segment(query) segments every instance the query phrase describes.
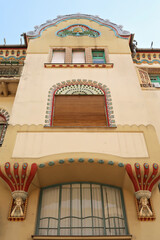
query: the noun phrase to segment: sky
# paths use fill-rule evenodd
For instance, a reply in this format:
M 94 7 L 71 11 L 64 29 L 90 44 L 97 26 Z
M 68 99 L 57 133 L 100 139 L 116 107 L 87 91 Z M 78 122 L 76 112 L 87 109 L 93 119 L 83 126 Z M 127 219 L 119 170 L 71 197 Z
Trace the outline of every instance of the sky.
M 49 19 L 53 19 L 57 17 L 57 15 L 63 15 L 77 13 L 89 14 L 94 15 L 98 15 L 100 18 L 107 19 L 115 24 L 122 25 L 124 30 L 126 30 L 135 35 L 134 39 L 138 42 L 137 48 L 150 48 L 152 40 L 153 42 L 153 48 L 160 48 L 160 0 L 133 0 L 135 1 L 127 0 L 58 0 L 29 0 L 25 1 L 21 0 L 0 0 L 0 7 L 1 11 L 0 18 L 0 45 L 4 44 L 4 37 L 6 40 L 6 44 L 19 44 L 22 33 L 34 30 L 34 26 L 39 25 L 45 22 Z

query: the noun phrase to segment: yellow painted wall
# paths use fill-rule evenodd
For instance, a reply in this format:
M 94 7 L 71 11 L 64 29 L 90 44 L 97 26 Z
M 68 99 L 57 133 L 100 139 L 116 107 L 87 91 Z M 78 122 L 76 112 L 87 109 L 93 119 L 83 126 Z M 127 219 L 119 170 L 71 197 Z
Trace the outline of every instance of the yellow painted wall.
M 41 36 L 35 39 L 30 39 L 28 48 L 27 53 L 48 53 L 49 51 L 49 47 L 65 47 L 69 46 L 74 47 L 88 47 L 86 46 L 93 47 L 108 47 L 109 51 L 109 53 L 130 53 L 129 43 L 129 39 L 122 39 L 118 37 L 116 37 L 113 31 L 109 28 L 101 25 L 92 21 L 83 19 L 74 19 L 70 20 L 67 20 L 47 29 L 42 32 Z M 94 38 L 88 36 L 78 37 L 71 36 L 63 37 L 64 38 L 56 36 L 57 31 L 67 27 L 73 24 L 83 24 L 87 25 L 92 28 L 101 32 L 101 33 L 100 37 Z
M 15 97 L 0 97 L 0 109 L 2 109 L 6 110 L 9 114 L 10 115 L 11 115 L 12 109 L 13 104 Z

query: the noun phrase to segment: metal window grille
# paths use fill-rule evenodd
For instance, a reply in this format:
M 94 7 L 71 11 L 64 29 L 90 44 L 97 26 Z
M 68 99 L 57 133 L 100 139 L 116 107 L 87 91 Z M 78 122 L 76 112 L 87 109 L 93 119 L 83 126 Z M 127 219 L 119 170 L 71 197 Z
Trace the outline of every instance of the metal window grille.
M 64 235 L 73 236 L 77 235 L 82 236 L 91 236 L 98 235 L 96 236 L 111 235 L 124 235 L 128 234 L 124 207 L 122 194 L 120 188 L 107 186 L 102 184 L 84 183 L 74 183 L 70 184 L 65 184 L 52 187 L 45 188 L 41 190 L 40 203 L 39 208 L 39 212 L 36 233 L 38 235 Z

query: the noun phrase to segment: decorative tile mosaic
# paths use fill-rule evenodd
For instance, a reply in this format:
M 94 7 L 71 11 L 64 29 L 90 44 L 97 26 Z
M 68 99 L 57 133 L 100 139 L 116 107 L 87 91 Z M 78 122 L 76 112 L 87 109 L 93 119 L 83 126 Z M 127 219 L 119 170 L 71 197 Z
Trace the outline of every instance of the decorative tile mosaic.
M 51 87 L 48 93 L 48 99 L 46 112 L 45 119 L 45 127 L 52 127 L 52 119 L 54 103 L 54 99 L 55 95 L 67 95 L 78 94 L 83 95 L 81 94 L 92 95 L 104 95 L 105 97 L 106 108 L 107 118 L 108 123 L 107 124 L 108 127 L 116 127 L 116 126 L 113 113 L 112 101 L 109 88 L 107 88 L 107 86 L 97 82 L 97 81 L 88 80 L 84 79 L 83 80 L 79 79 L 71 79 L 73 80 L 69 80 L 61 82 L 56 84 Z
M 78 37 L 83 36 L 87 36 L 95 38 L 99 36 L 100 36 L 100 32 L 94 29 L 93 29 L 86 25 L 82 24 L 73 24 L 75 25 L 71 25 L 66 28 L 64 28 L 56 32 L 56 35 L 60 37 L 73 36 Z

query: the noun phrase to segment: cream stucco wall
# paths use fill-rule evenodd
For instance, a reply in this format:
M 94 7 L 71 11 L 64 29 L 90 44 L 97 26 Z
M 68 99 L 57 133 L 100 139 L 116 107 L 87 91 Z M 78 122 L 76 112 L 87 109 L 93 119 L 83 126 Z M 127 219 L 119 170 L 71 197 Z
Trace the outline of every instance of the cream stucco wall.
M 0 109 L 2 109 L 6 110 L 9 114 L 10 115 L 11 115 L 12 109 L 13 104 L 15 97 L 0 97 Z
M 16 141 L 12 157 L 15 158 L 37 158 L 54 154 L 64 153 L 79 152 L 87 152 L 108 154 L 115 155 L 126 158 L 134 158 L 148 157 L 148 154 L 143 133 L 136 133 L 106 132 L 94 132 L 90 133 L 80 132 L 58 132 L 50 133 L 52 132 L 44 133 L 39 133 L 35 132 L 25 133 L 17 133 Z
M 63 81 L 74 79 L 86 79 L 101 82 L 99 83 L 105 84 L 110 88 L 115 118 L 117 124 L 130 124 L 128 125 L 137 124 L 145 124 L 143 125 L 151 124 L 155 126 L 158 134 L 160 137 L 160 114 L 157 108 L 160 103 L 159 97 L 160 93 L 159 91 L 147 91 L 145 92 L 141 90 L 136 70 L 134 66 L 130 54 L 110 54 L 110 61 L 114 63 L 113 69 L 91 69 L 77 69 L 73 68 L 63 69 L 50 69 L 44 68 L 44 64 L 47 60 L 49 54 L 28 54 L 23 71 L 20 83 L 19 84 L 17 93 L 13 108 L 13 113 L 10 120 L 10 124 L 22 124 L 44 124 L 49 88 L 56 83 Z

